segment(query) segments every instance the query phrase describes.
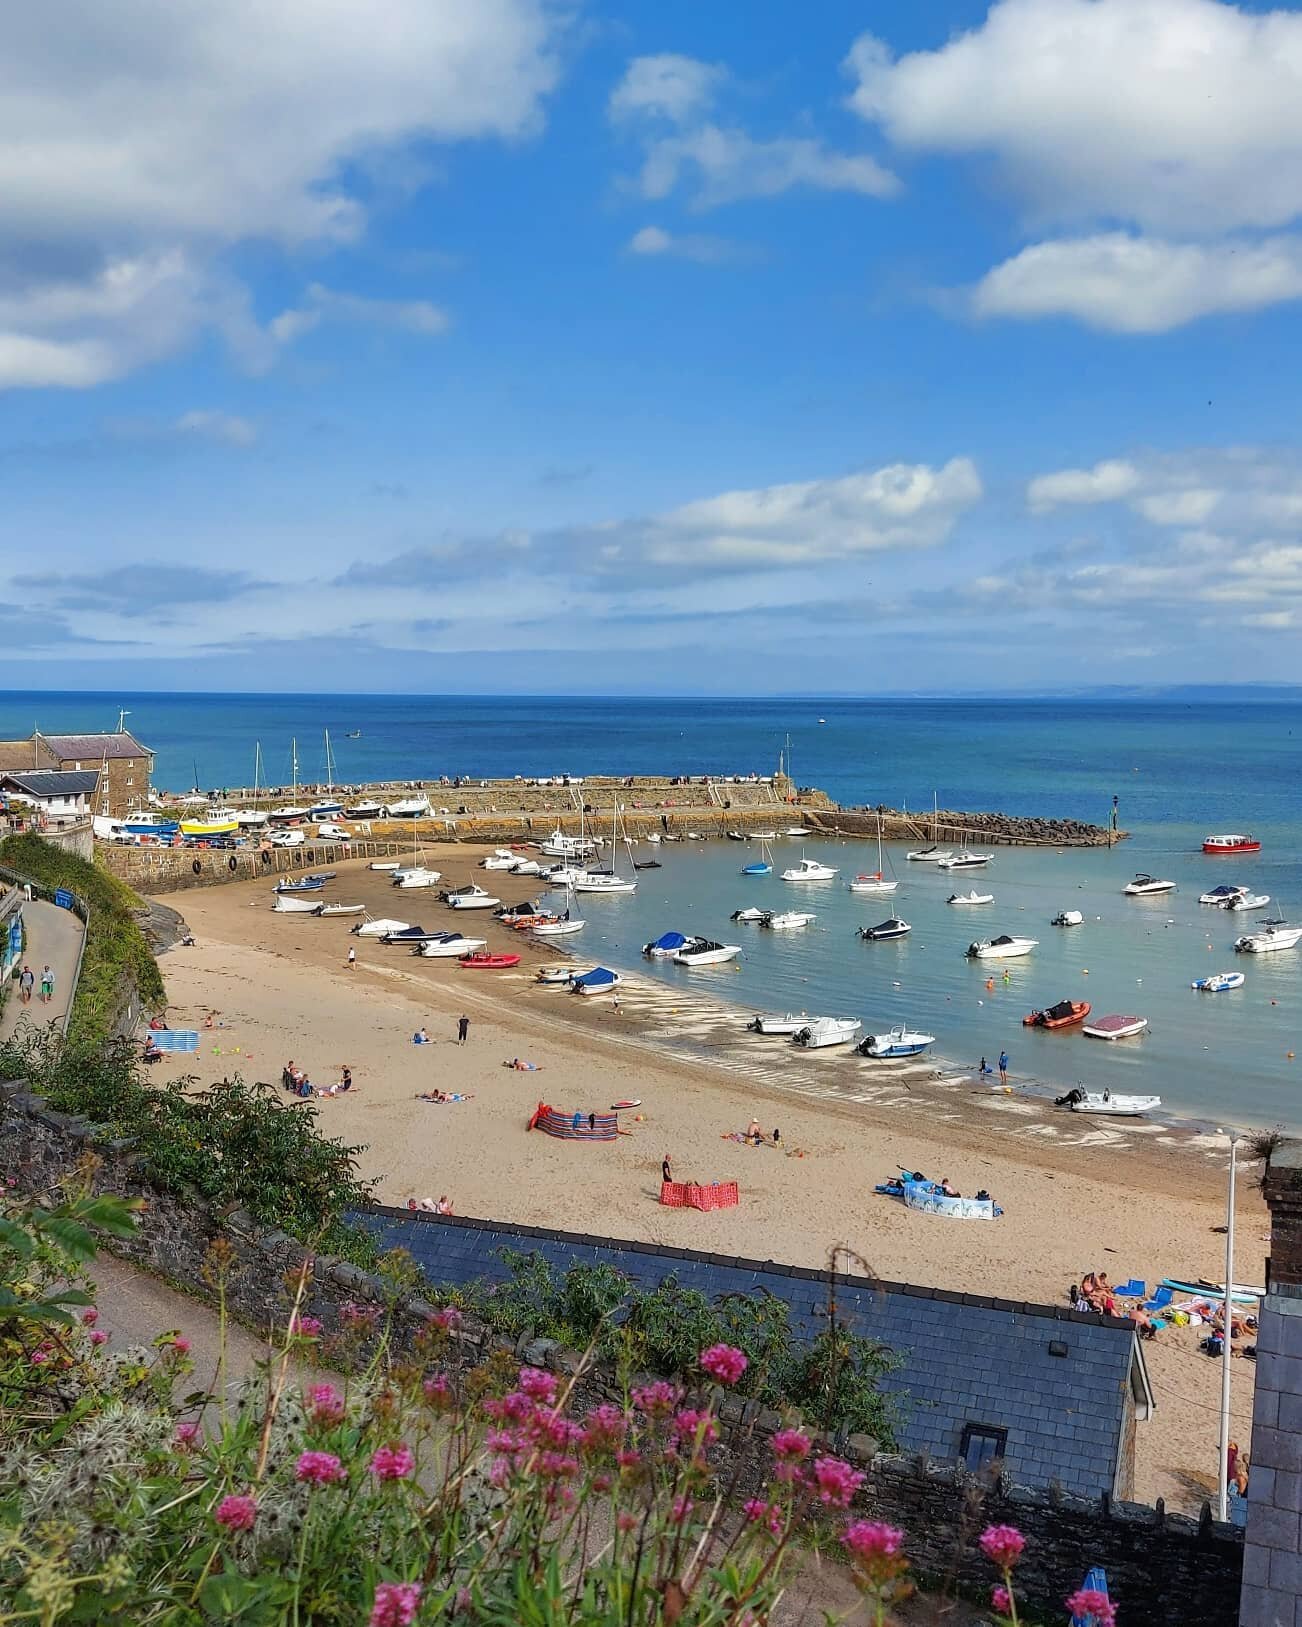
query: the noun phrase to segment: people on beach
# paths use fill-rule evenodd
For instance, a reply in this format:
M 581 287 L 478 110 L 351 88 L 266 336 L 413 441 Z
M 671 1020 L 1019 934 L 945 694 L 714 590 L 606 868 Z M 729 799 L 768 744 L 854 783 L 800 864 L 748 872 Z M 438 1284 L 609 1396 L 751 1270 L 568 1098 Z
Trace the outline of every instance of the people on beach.
M 468 1016 L 463 1014 L 458 1018 L 457 1033 L 457 1040 L 458 1044 L 463 1045 L 467 1042 L 470 1026 L 470 1020 Z
M 430 1038 L 424 1025 L 412 1035 L 412 1043 L 418 1045 L 430 1043 Z
M 503 1063 L 504 1067 L 517 1071 L 542 1071 L 542 1067 L 534 1062 L 516 1057 Z
M 667 1152 L 662 1159 L 662 1178 L 665 1183 L 672 1183 L 673 1180 L 671 1162 Z
M 980 1059 L 979 1068 L 979 1077 L 993 1076 L 993 1071 L 983 1054 Z
M 772 1143 L 774 1147 L 779 1147 L 781 1141 L 779 1128 L 775 1127 L 772 1133 Z
M 1006 1050 L 1002 1050 L 998 1060 L 998 1068 L 1001 1084 L 1006 1084 L 1009 1060 Z
M 417 1092 L 414 1099 L 439 1104 L 450 1104 L 463 1102 L 474 1099 L 474 1093 L 448 1093 L 437 1090 L 426 1092 Z
M 146 1038 L 142 1058 L 145 1063 L 152 1063 L 160 1060 L 163 1054 L 153 1036 L 152 1032 L 146 1034 Z
M 42 1002 L 48 1004 L 52 1000 L 55 981 L 55 975 L 48 962 L 44 967 L 41 975 L 40 992 Z
M 347 956 L 347 968 L 351 970 L 355 969 L 356 961 L 356 952 L 355 947 L 350 946 Z
M 36 977 L 29 966 L 24 965 L 19 981 L 20 999 L 24 1005 L 29 1004 L 31 1000 Z

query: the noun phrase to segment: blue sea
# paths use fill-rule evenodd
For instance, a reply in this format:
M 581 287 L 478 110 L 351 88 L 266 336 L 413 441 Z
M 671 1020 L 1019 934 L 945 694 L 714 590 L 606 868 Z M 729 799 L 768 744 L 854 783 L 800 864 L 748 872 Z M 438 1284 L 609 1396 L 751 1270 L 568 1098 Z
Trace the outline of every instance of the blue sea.
M 288 785 L 295 737 L 302 781 L 324 779 L 324 731 L 329 728 L 339 782 L 461 775 L 772 772 L 783 751 L 799 784 L 820 786 L 842 804 L 981 809 L 1106 822 L 1114 794 L 1131 839 L 1111 850 L 1046 851 L 1000 848 L 987 870 L 953 876 L 888 855 L 902 886 L 891 900 L 851 895 L 843 883 L 872 864 L 865 845 L 832 841 L 778 844 L 776 871 L 805 851 L 840 869 L 836 882 L 806 886 L 739 876 L 751 849 L 720 842 L 661 847 L 664 869 L 642 873 L 636 896 L 583 899 L 582 954 L 732 997 L 752 1009 L 803 1009 L 861 1016 L 869 1031 L 903 1019 L 936 1034 L 938 1054 L 965 1064 L 1009 1050 L 1015 1082 L 1050 1091 L 1075 1083 L 1159 1093 L 1169 1109 L 1209 1120 L 1301 1126 L 1302 948 L 1270 956 L 1235 956 L 1231 945 L 1251 920 L 1198 905 L 1198 893 L 1229 879 L 1272 895 L 1271 913 L 1302 921 L 1302 698 L 939 700 L 344 696 L 0 694 L 0 738 L 112 728 L 122 707 L 129 727 L 156 752 L 155 782 L 175 791 L 251 784 L 256 741 L 270 782 Z M 1095 1010 L 1148 1016 L 1146 1036 L 1113 1044 L 1022 1029 L 1024 1012 L 1066 998 L 1091 1000 Z M 640 944 L 668 929 L 703 932 L 747 947 L 738 967 L 691 973 L 642 961 Z M 1002 973 L 963 957 L 969 940 L 1002 932 L 1037 937 L 1040 948 Z M 814 926 L 787 936 L 731 924 L 732 910 L 750 904 L 816 910 Z M 1263 842 L 1262 854 L 1217 860 L 1200 853 L 1202 836 L 1216 830 L 1249 830 Z M 915 930 L 899 943 L 861 944 L 853 928 L 898 912 Z M 1177 893 L 1141 900 L 1124 899 L 1121 888 L 1141 868 L 1177 881 Z M 1224 995 L 1195 995 L 1192 978 L 1231 967 L 1247 972 L 1247 987 Z M 972 888 L 995 893 L 995 905 L 959 910 L 944 899 Z M 1048 925 L 1054 913 L 1081 908 L 1086 924 L 1066 931 Z

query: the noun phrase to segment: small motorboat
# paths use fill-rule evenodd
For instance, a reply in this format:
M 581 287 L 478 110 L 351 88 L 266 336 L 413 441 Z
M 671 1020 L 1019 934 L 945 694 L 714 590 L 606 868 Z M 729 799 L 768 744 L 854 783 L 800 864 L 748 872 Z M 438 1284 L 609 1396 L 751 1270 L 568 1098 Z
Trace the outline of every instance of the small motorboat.
M 393 887 L 403 889 L 422 889 L 435 887 L 442 878 L 441 872 L 420 866 L 396 870 L 392 882 Z
M 658 844 L 662 841 L 662 835 L 656 831 L 647 835 L 646 839 L 649 843 Z
M 658 938 L 649 942 L 643 946 L 643 955 L 648 959 L 671 958 L 690 941 L 685 935 L 676 931 L 670 931 L 663 934 Z
M 486 870 L 494 870 L 515 871 L 517 866 L 520 862 L 520 857 L 508 849 L 498 847 L 493 854 L 487 856 L 480 861 L 480 867 Z
M 729 830 L 725 832 L 726 839 L 737 842 L 743 842 L 749 839 L 746 834 L 736 830 Z
M 345 808 L 344 813 L 345 817 L 351 820 L 360 821 L 385 818 L 388 812 L 387 808 L 378 802 L 366 800 Z
M 1226 908 L 1232 900 L 1246 893 L 1248 889 L 1241 885 L 1227 884 L 1221 884 L 1200 895 L 1199 904 Z
M 919 1055 L 935 1042 L 935 1036 L 916 1031 L 912 1031 L 901 1025 L 881 1034 L 867 1035 L 856 1048 L 860 1055 L 877 1059 L 898 1059 Z
M 774 930 L 790 930 L 805 927 L 817 918 L 813 913 L 789 911 L 776 913 L 770 912 L 765 914 L 758 924 L 762 927 Z
M 365 906 L 361 904 L 332 903 L 318 904 L 316 912 L 321 917 L 348 916 L 364 913 Z
M 528 930 L 535 936 L 540 936 L 549 938 L 572 935 L 584 929 L 586 920 L 562 916 L 547 921 L 530 923 Z
M 515 905 L 500 904 L 494 910 L 494 917 L 507 925 L 514 925 L 522 921 L 548 915 L 550 912 L 544 910 L 536 899 Z
M 1091 1092 L 1077 1087 L 1055 1100 L 1055 1105 L 1068 1107 L 1071 1111 L 1101 1116 L 1137 1117 L 1161 1107 L 1161 1097 L 1157 1095 L 1128 1095 L 1114 1094 L 1109 1090 Z
M 1065 1000 L 1053 1006 L 1032 1012 L 1023 1018 L 1023 1026 L 1057 1030 L 1072 1027 L 1082 1023 L 1089 1015 L 1092 1008 L 1090 1003 Z
M 826 865 L 817 860 L 802 856 L 798 866 L 782 871 L 782 880 L 792 882 L 805 882 L 829 880 L 835 878 L 838 872 L 835 868 Z
M 1038 940 L 1007 935 L 1002 935 L 993 939 L 975 941 L 969 945 L 966 954 L 969 958 L 980 959 L 1000 959 L 1015 958 L 1027 955 L 1038 945 Z
M 1140 873 L 1122 890 L 1125 896 L 1150 896 L 1174 891 L 1177 884 L 1173 881 L 1154 877 L 1146 873 Z
M 951 894 L 947 900 L 949 905 L 987 905 L 994 902 L 994 895 L 987 893 L 979 893 L 974 889 L 967 894 Z
M 622 979 L 619 974 L 607 968 L 599 966 L 571 978 L 571 992 L 584 996 L 598 995 L 611 992 L 622 984 Z
M 1261 931 L 1240 937 L 1234 944 L 1235 952 L 1266 953 L 1294 948 L 1302 937 L 1302 927 L 1291 927 L 1280 921 L 1264 921 Z
M 1229 911 L 1235 912 L 1240 911 L 1250 912 L 1267 907 L 1271 901 L 1270 896 L 1263 893 L 1253 893 L 1245 891 L 1238 896 L 1228 901 L 1224 907 Z
M 502 901 L 475 884 L 468 888 L 458 890 L 448 895 L 445 901 L 449 908 L 459 911 L 495 909 Z
M 539 968 L 535 981 L 544 986 L 554 987 L 567 985 L 573 980 L 575 973 L 573 967 L 564 965 Z
M 367 866 L 368 870 L 380 872 L 397 872 L 401 867 L 399 861 L 393 860 L 371 861 Z
M 758 841 L 773 841 L 778 839 L 778 832 L 775 830 L 765 830 L 751 832 L 751 839 Z
M 859 1019 L 828 1017 L 819 1017 L 801 1028 L 791 1036 L 793 1043 L 804 1048 L 821 1048 L 851 1043 L 860 1031 L 861 1023 Z
M 276 884 L 274 891 L 280 895 L 318 892 L 323 889 L 325 882 L 324 878 L 315 876 L 309 876 L 294 880 L 284 879 Z
M 519 965 L 521 958 L 519 954 L 509 953 L 493 953 L 477 952 L 462 955 L 457 962 L 461 969 L 509 969 Z
M 1220 834 L 1207 836 L 1202 843 L 1202 852 L 1209 854 L 1255 853 L 1261 851 L 1261 842 L 1250 835 L 1238 834 Z
M 280 893 L 273 902 L 272 911 L 278 913 L 292 913 L 317 914 L 321 908 L 321 901 L 312 894 L 305 897 L 295 897 L 287 893 Z
M 676 964 L 691 967 L 701 967 L 723 964 L 736 960 L 742 953 L 741 946 L 724 944 L 699 937 L 687 943 L 674 954 L 673 959 Z
M 786 837 L 791 838 L 806 838 L 815 833 L 808 828 L 798 825 L 784 829 L 782 834 Z
M 755 906 L 735 910 L 731 916 L 731 921 L 745 923 L 761 923 L 770 912 Z
M 912 862 L 939 863 L 943 860 L 947 860 L 953 857 L 952 850 L 933 844 L 924 848 L 908 852 L 907 859 Z
M 425 958 L 461 958 L 469 954 L 487 950 L 487 940 L 454 933 L 417 945 L 413 952 Z
M 788 1013 L 783 1015 L 767 1014 L 757 1014 L 747 1025 L 748 1031 L 764 1035 L 777 1036 L 792 1036 L 818 1019 L 811 1019 L 807 1013 L 794 1014 Z
M 349 929 L 352 934 L 361 937 L 372 937 L 383 938 L 393 934 L 409 930 L 410 923 L 390 918 L 371 918 Z
M 1083 1026 L 1082 1033 L 1089 1037 L 1111 1041 L 1135 1036 L 1143 1032 L 1148 1026 L 1148 1018 L 1122 1014 L 1108 1014 L 1095 1019 Z
M 885 878 L 880 872 L 857 875 L 848 885 L 852 893 L 886 895 L 895 893 L 899 884 L 897 880 Z
M 509 873 L 522 877 L 546 877 L 550 872 L 534 859 L 516 855 Z
M 964 851 L 938 860 L 937 867 L 948 871 L 982 867 L 992 861 L 993 855 L 974 853 Z
M 380 934 L 381 942 L 388 944 L 400 944 L 413 945 L 432 940 L 445 938 L 448 934 L 444 932 L 431 933 L 418 924 L 413 924 Z
M 633 861 L 633 867 L 634 871 L 639 872 L 659 869 L 663 867 L 661 861 L 653 858 L 648 860 L 640 861 Z
M 324 884 L 337 879 L 337 873 L 329 871 L 311 873 L 302 878 L 305 884 L 315 883 Z
M 865 941 L 887 941 L 904 937 L 912 930 L 910 924 L 897 917 L 892 917 L 874 926 L 858 928 L 858 936 Z
M 1083 912 L 1073 909 L 1060 911 L 1051 921 L 1051 925 L 1059 927 L 1068 927 L 1082 925 L 1084 920 Z
M 1195 980 L 1190 984 L 1193 990 L 1216 993 L 1229 991 L 1244 986 L 1246 979 L 1244 973 L 1234 972 L 1218 972 Z

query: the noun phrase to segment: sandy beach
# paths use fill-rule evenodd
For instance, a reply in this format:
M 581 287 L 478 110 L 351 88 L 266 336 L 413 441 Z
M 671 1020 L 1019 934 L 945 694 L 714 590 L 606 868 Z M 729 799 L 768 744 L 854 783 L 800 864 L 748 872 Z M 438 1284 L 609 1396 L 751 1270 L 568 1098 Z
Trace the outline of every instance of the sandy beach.
M 268 884 L 235 884 L 163 899 L 182 910 L 198 942 L 164 956 L 169 1024 L 202 1029 L 199 1060 L 183 1059 L 205 1082 L 236 1074 L 275 1081 L 291 1057 L 320 1086 L 352 1067 L 355 1091 L 319 1103 L 323 1130 L 364 1146 L 362 1170 L 383 1202 L 449 1195 L 459 1213 L 819 1266 L 835 1244 L 849 1246 L 881 1277 L 1054 1304 L 1090 1268 L 1113 1278 L 1221 1277 L 1225 1143 L 1170 1125 L 1100 1126 L 925 1064 L 851 1066 L 836 1052 L 807 1053 L 744 1033 L 744 1014 L 713 995 L 689 996 L 632 977 L 614 1000 L 588 1001 L 534 984 L 536 966 L 561 958 L 477 914 L 455 920 L 431 892 L 394 892 L 384 876 L 344 861 L 330 896 L 431 927 L 452 925 L 524 954 L 514 972 L 474 972 L 349 935 L 350 919 L 273 914 Z M 1194 1329 L 1167 1329 L 1146 1347 L 1159 1410 L 1139 1431 L 1137 1495 L 1195 1509 L 1214 1486 L 1219 1368 L 1198 1351 Z M 873 1194 L 873 1185 L 903 1165 L 950 1178 L 966 1194 L 985 1186 L 1006 1211 L 997 1224 L 946 1225 Z M 576 1145 L 527 1134 L 526 1122 L 539 1100 L 584 1113 L 629 1097 L 642 1103 L 615 1144 Z M 712 1216 L 659 1207 L 660 1158 L 668 1153 L 678 1178 L 739 1181 L 741 1206 Z M 1239 1280 L 1261 1281 L 1268 1217 L 1248 1171 L 1240 1182 Z M 475 850 L 430 849 L 451 885 L 477 877 Z M 1252 1362 L 1235 1362 L 1234 1427 L 1250 1431 Z M 783 1151 L 725 1139 L 754 1118 L 781 1131 Z M 442 1106 L 415 1099 L 436 1087 L 471 1099 Z M 468 1043 L 456 1044 L 457 1018 L 470 1017 Z M 513 1057 L 537 1063 L 536 1073 L 503 1067 Z M 411 1034 L 423 1024 L 433 1043 L 416 1047 Z

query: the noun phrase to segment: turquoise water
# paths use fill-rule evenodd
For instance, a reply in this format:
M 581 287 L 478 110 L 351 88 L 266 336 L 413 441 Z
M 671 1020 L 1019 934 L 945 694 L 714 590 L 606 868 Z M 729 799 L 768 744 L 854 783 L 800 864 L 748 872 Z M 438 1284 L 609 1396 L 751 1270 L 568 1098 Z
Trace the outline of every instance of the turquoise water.
M 0 737 L 112 727 L 122 706 L 128 723 L 157 754 L 156 782 L 173 789 L 250 784 L 259 739 L 270 781 L 289 783 L 291 736 L 297 736 L 302 779 L 323 777 L 323 730 L 330 729 L 340 781 L 456 775 L 771 772 L 789 735 L 794 775 L 846 804 L 940 805 L 1105 821 L 1114 795 L 1132 839 L 1109 852 L 1001 849 L 987 870 L 952 876 L 893 857 L 902 885 L 893 900 L 850 895 L 843 883 L 871 862 L 868 847 L 820 841 L 803 849 L 841 868 L 837 882 L 801 887 L 737 874 L 753 850 L 729 842 L 661 847 L 665 869 L 645 873 L 634 897 L 584 897 L 583 953 L 731 995 L 753 1009 L 793 1007 L 861 1016 L 870 1029 L 905 1019 L 936 1034 L 939 1054 L 962 1063 L 1009 1050 L 1016 1082 L 1058 1090 L 1073 1083 L 1161 1093 L 1167 1107 L 1208 1118 L 1302 1126 L 1294 1051 L 1302 1055 L 1302 949 L 1258 958 L 1232 954 L 1245 918 L 1198 906 L 1197 895 L 1221 880 L 1240 880 L 1270 894 L 1280 913 L 1302 922 L 1302 831 L 1297 790 L 1302 762 L 1302 702 L 1086 700 L 608 699 L 543 697 L 0 695 Z M 1151 1020 L 1144 1038 L 1113 1044 L 1021 1029 L 1024 1012 L 1066 998 L 1092 1000 L 1096 1012 L 1134 1012 Z M 745 944 L 739 968 L 689 973 L 641 961 L 640 944 L 673 927 Z M 964 960 L 970 939 L 1004 932 L 1039 938 L 1040 947 L 985 989 L 990 968 Z M 820 916 L 804 933 L 774 934 L 729 923 L 732 910 L 751 903 L 795 908 L 798 900 Z M 1198 851 L 1208 831 L 1249 829 L 1265 844 L 1261 855 L 1215 860 Z M 1140 868 L 1176 879 L 1179 892 L 1148 900 L 1123 899 L 1120 888 Z M 862 944 L 853 930 L 897 911 L 915 928 L 901 943 Z M 1206 997 L 1188 989 L 1192 978 L 1232 966 L 1248 974 L 1244 990 Z M 993 907 L 951 909 L 944 898 L 974 888 L 996 894 Z M 1048 919 L 1064 907 L 1085 912 L 1082 928 L 1053 929 Z M 802 844 L 784 842 L 775 857 L 798 857 Z

